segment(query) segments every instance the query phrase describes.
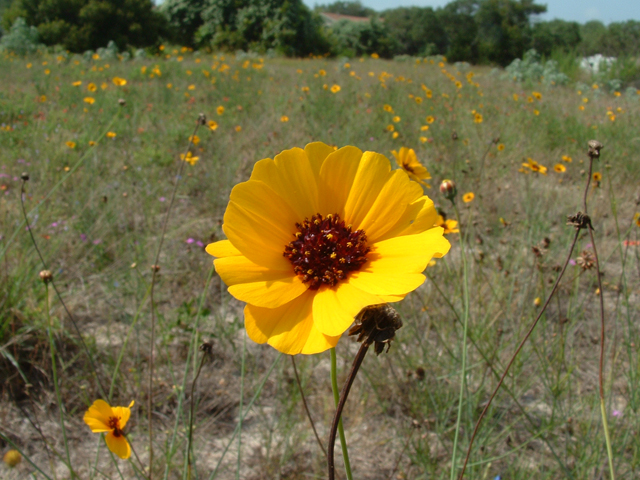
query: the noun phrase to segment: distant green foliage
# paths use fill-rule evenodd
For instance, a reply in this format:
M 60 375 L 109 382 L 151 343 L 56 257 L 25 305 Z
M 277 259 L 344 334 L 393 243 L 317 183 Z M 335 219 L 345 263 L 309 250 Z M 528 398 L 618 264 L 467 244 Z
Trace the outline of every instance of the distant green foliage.
M 532 47 L 539 53 L 544 56 L 549 56 L 555 51 L 570 52 L 574 51 L 580 45 L 581 39 L 580 25 L 576 22 L 569 22 L 562 20 L 556 19 L 548 22 L 540 22 L 533 25 L 532 32 Z
M 640 21 L 630 20 L 625 22 L 616 22 L 612 23 L 607 26 L 598 21 L 591 21 L 581 26 L 580 31 L 582 40 L 579 46 L 579 50 L 581 54 L 588 56 L 600 53 L 606 56 L 628 56 L 637 55 L 640 50 Z
M 156 44 L 166 28 L 164 17 L 155 10 L 151 0 L 15 0 L 10 8 L 6 10 L 3 16 L 3 27 L 7 28 L 18 17 L 23 17 L 28 25 L 36 27 L 41 41 L 47 45 L 61 45 L 73 52 L 80 52 L 105 46 L 109 41 L 113 41 L 121 48 L 128 46 L 142 47 Z
M 165 0 L 160 7 L 160 11 L 168 18 L 172 39 L 176 43 L 184 46 L 195 47 L 195 34 L 203 24 L 202 13 L 207 4 L 201 0 Z
M 16 20 L 8 33 L 0 38 L 0 51 L 5 51 L 14 53 L 18 55 L 24 55 L 34 53 L 38 48 L 40 46 L 38 32 L 35 27 L 29 27 L 23 18 L 19 17 Z
M 330 38 L 333 44 L 334 51 L 340 55 L 351 57 L 356 56 L 368 55 L 375 53 L 384 58 L 390 58 L 398 49 L 396 40 L 390 33 L 386 26 L 376 19 L 373 19 L 369 22 L 354 22 L 346 20 L 339 21 L 332 25 L 330 29 Z
M 373 9 L 363 6 L 360 1 L 342 1 L 338 0 L 330 4 L 324 5 L 318 5 L 315 7 L 315 11 L 320 12 L 334 13 L 338 14 L 361 17 L 368 17 L 376 15 L 376 13 Z
M 445 53 L 447 45 L 447 35 L 435 10 L 429 7 L 425 8 L 415 7 L 402 7 L 390 10 L 384 13 L 384 25 L 390 34 L 397 42 L 398 53 L 417 56 L 425 56 L 437 53 Z

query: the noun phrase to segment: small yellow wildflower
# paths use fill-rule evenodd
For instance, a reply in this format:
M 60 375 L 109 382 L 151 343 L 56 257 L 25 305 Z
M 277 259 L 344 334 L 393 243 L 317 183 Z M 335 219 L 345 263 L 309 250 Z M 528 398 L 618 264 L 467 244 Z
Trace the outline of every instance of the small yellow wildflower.
M 341 89 L 341 87 L 339 85 L 335 84 L 330 89 L 333 94 L 338 93 Z
M 218 106 L 216 110 L 216 111 L 218 115 L 222 115 L 224 113 L 225 109 L 223 106 Z
M 91 97 L 85 97 L 83 100 L 85 103 L 90 104 L 90 105 L 95 103 L 95 98 Z
M 565 162 L 570 163 L 572 162 L 572 157 L 571 157 L 567 155 L 563 155 L 561 159 Z
M 118 77 L 114 77 L 112 80 L 113 83 L 117 86 L 124 86 L 127 84 L 127 80 L 123 78 Z
M 396 117 L 395 115 L 392 119 L 392 121 L 395 123 L 397 123 L 401 121 L 401 117 L 400 117 L 396 115 Z
M 285 123 L 289 121 L 289 117 L 285 115 L 283 115 L 282 117 L 281 115 L 280 121 L 283 123 Z
M 72 83 L 72 86 L 77 87 L 81 85 L 82 83 L 82 81 L 76 81 Z
M 213 120 L 209 120 L 208 125 L 208 127 L 211 131 L 215 131 L 218 127 L 218 123 L 217 122 Z
M 475 197 L 474 193 L 472 192 L 467 192 L 469 193 L 465 193 L 462 198 L 464 203 L 470 203 Z
M 72 141 L 68 141 L 65 143 L 68 148 L 73 149 L 76 147 L 76 143 Z
M 563 173 L 566 171 L 566 167 L 562 164 L 558 163 L 559 164 L 554 165 L 554 171 L 558 173 Z
M 181 160 L 185 161 L 191 165 L 192 166 L 196 164 L 199 159 L 199 157 L 194 155 L 189 151 L 185 157 L 185 153 L 180 155 Z
M 117 134 L 115 133 L 117 132 L 108 131 L 110 132 L 107 132 L 106 136 L 109 138 L 115 138 Z
M 105 440 L 109 450 L 123 459 L 129 458 L 131 454 L 131 448 L 123 431 L 130 417 L 130 409 L 135 404 L 133 400 L 128 407 L 112 407 L 106 402 L 102 400 L 96 400 L 87 411 L 84 416 L 84 421 L 94 433 L 99 433 L 106 432 Z
M 89 83 L 87 86 L 87 90 L 91 92 L 95 92 L 97 89 L 97 87 L 95 83 Z

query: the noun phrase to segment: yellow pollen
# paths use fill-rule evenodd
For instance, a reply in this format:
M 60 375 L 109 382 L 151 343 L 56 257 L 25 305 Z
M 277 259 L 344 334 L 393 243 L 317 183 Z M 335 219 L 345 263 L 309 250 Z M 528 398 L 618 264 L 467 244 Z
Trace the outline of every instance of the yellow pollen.
M 345 258 L 340 258 L 339 261 L 341 263 L 346 263 L 346 262 Z
M 346 246 L 347 244 L 347 248 L 348 246 L 349 248 L 353 247 L 353 243 L 351 242 L 347 242 Z
M 321 224 L 320 223 L 320 222 L 317 218 L 315 221 L 314 219 L 314 224 L 317 225 Z
M 312 273 L 313 275 L 313 271 L 314 270 L 311 269 L 307 270 L 307 274 L 311 275 Z
M 326 235 L 326 238 L 330 240 L 333 239 L 333 234 L 330 233 Z
M 296 232 L 294 235 L 298 238 L 302 236 L 302 233 L 300 232 Z
M 305 256 L 310 256 L 311 254 L 311 252 L 309 251 L 305 251 Z
M 330 258 L 335 259 L 337 256 L 338 255 L 334 252 L 332 252 L 330 256 Z

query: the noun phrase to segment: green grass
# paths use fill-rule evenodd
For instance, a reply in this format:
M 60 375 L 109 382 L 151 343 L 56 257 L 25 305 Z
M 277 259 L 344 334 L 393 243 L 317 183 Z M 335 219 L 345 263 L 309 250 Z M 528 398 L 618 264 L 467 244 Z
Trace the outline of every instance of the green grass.
M 123 477 L 81 417 L 115 375 L 112 404 L 123 405 L 136 401 L 127 433 L 144 465 L 148 460 L 147 388 L 150 312 L 147 296 L 154 257 L 179 164 L 200 112 L 219 124 L 215 132 L 202 127 L 192 153 L 200 158 L 194 166 L 185 165 L 163 248 L 155 293 L 157 337 L 153 402 L 154 478 L 185 479 L 191 384 L 200 359 L 198 344 L 209 339 L 215 347 L 196 384 L 192 478 L 295 479 L 326 478 L 325 461 L 306 419 L 290 364 L 269 346 L 244 343 L 242 305 L 230 296 L 216 274 L 204 291 L 212 260 L 200 246 L 224 237 L 220 227 L 231 187 L 249 177 L 255 161 L 316 140 L 339 146 L 350 144 L 387 155 L 403 146 L 412 147 L 433 176 L 428 193 L 450 219 L 456 214 L 436 188 L 443 178 L 454 178 L 460 193 L 475 192 L 474 201 L 460 204 L 461 230 L 467 239 L 469 311 L 466 384 L 462 396 L 457 461 L 464 457 L 475 422 L 516 346 L 539 311 L 533 301 L 548 294 L 574 234 L 565 217 L 580 210 L 588 162 L 585 143 L 594 137 L 606 145 L 595 168 L 603 177 L 598 188 L 589 188 L 589 207 L 602 266 L 607 327 L 605 388 L 617 478 L 637 478 L 640 466 L 638 296 L 640 292 L 640 247 L 623 243 L 637 240 L 640 229 L 633 220 L 637 207 L 640 94 L 616 96 L 592 89 L 578 94 L 570 87 L 525 86 L 498 79 L 488 68 L 472 67 L 474 87 L 453 64 L 444 68 L 463 84 L 459 90 L 435 62 L 353 61 L 349 67 L 328 60 L 241 59 L 168 50 L 167 57 L 130 61 L 3 57 L 0 61 L 0 362 L 2 377 L 0 448 L 3 454 L 12 441 L 47 475 L 64 479 L 64 448 L 51 375 L 45 296 L 38 274 L 42 267 L 21 221 L 19 176 L 28 171 L 25 202 L 35 237 L 98 369 L 94 375 L 69 319 L 51 291 L 51 318 L 71 461 L 80 478 L 135 478 L 133 464 L 115 459 Z M 458 234 L 451 234 L 452 252 L 427 269 L 428 281 L 397 306 L 404 323 L 388 354 L 366 356 L 343 416 L 354 478 L 449 479 L 459 403 L 464 313 L 463 268 Z M 609 478 L 598 396 L 599 312 L 595 272 L 570 266 L 539 326 L 513 366 L 477 437 L 466 478 Z M 328 353 L 297 359 L 305 393 L 320 436 L 326 440 L 333 410 Z M 357 347 L 347 336 L 337 346 L 339 379 L 342 383 Z M 549 168 L 547 176 L 521 171 L 527 157 Z M 15 471 L 3 470 L 2 478 L 25 478 L 34 468 L 24 461 Z M 541 259 L 530 251 L 546 237 L 551 240 Z M 588 235 L 580 237 L 573 259 L 589 246 Z M 241 406 L 243 417 L 240 442 L 235 434 Z M 567 166 L 565 174 L 552 171 L 557 163 Z M 125 86 L 113 85 L 115 76 L 128 80 Z M 474 123 L 473 110 L 482 114 L 482 123 Z M 422 83 L 434 93 L 427 99 Z

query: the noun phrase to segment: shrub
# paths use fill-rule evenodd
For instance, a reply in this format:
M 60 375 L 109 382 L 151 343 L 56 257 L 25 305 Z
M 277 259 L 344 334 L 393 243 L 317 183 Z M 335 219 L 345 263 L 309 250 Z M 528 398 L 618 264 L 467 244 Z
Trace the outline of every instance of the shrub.
M 37 29 L 34 27 L 29 27 L 24 19 L 18 16 L 8 33 L 0 38 L 0 50 L 14 53 L 18 55 L 24 55 L 34 53 L 41 46 L 38 41 L 39 37 Z

